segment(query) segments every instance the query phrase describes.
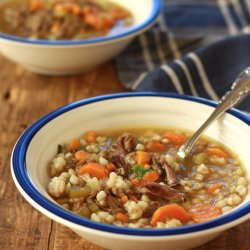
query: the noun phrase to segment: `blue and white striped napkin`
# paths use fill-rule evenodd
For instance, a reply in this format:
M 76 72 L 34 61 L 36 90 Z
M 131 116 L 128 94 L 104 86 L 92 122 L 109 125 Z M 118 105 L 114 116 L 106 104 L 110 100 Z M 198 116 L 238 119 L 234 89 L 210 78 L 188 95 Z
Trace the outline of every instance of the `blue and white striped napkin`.
M 151 29 L 139 36 L 116 60 L 120 78 L 126 88 L 136 91 L 176 92 L 189 95 L 205 97 L 217 101 L 228 90 L 236 77 L 245 67 L 250 66 L 250 0 L 166 0 L 164 4 L 163 12 L 155 26 Z M 250 112 L 250 98 L 248 98 L 238 106 L 239 109 Z

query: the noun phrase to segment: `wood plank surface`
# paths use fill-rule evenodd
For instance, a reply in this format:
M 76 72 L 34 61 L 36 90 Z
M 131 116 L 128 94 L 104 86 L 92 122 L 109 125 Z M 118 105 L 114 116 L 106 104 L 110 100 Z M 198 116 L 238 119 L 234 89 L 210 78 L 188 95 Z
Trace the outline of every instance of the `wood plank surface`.
M 65 104 L 81 99 L 102 94 L 112 93 L 126 91 L 119 82 L 114 64 L 110 62 L 89 73 L 83 75 L 67 77 L 52 77 L 35 75 L 25 70 L 21 67 L 7 60 L 0 55 L 0 177 L 0 250 L 16 249 L 21 250 L 42 249 L 56 249 L 54 250 L 68 249 L 101 250 L 101 248 L 93 245 L 78 236 L 67 228 L 52 221 L 31 207 L 20 194 L 16 188 L 12 180 L 10 170 L 10 158 L 12 149 L 17 139 L 27 126 L 32 123 L 45 114 Z M 250 222 L 248 221 L 237 227 L 230 229 L 214 240 L 203 246 L 196 249 L 202 250 L 216 249 L 239 250 L 245 250 L 250 249 Z

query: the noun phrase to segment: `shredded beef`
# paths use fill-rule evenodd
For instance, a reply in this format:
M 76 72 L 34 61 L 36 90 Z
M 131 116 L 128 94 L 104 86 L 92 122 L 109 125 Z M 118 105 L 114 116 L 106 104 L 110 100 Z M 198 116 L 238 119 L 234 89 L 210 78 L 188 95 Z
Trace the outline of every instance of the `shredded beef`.
M 72 207 L 72 211 L 76 211 L 80 209 L 81 207 L 86 206 L 84 202 L 84 198 L 78 198 L 78 200 L 74 202 Z
M 35 15 L 31 15 L 26 17 L 27 19 L 26 27 L 30 32 L 32 34 L 38 34 L 42 36 L 46 35 L 46 34 L 51 27 L 54 21 L 52 16 L 46 11 L 44 10 L 39 12 Z
M 126 152 L 126 153 L 130 153 L 134 151 L 135 149 L 136 143 L 136 139 L 130 134 L 126 134 L 128 135 L 123 136 L 118 139 L 118 143 L 120 139 L 120 143 L 122 143 L 124 148 Z
M 171 168 L 170 168 L 166 162 L 164 157 L 163 157 L 159 154 L 155 153 L 151 153 L 152 164 L 152 168 L 158 172 L 162 177 L 163 175 L 165 179 L 164 180 L 167 185 L 171 187 L 175 186 L 178 184 L 178 180 L 175 174 Z
M 168 201 L 172 200 L 179 201 L 183 201 L 185 197 L 185 195 L 176 189 L 174 189 L 170 187 L 156 183 L 152 182 L 149 182 L 144 185 L 144 190 L 146 190 L 144 193 L 148 195 L 152 200 L 163 200 Z
M 20 25 L 21 26 L 24 25 L 26 19 L 29 13 L 29 11 L 26 6 L 27 5 L 25 5 L 20 7 L 16 10 L 11 8 L 7 8 L 4 13 L 4 18 L 8 23 L 11 27 L 11 28 L 18 29 Z
M 106 199 L 108 205 L 108 209 L 109 207 L 110 211 L 115 212 L 123 211 L 122 206 L 122 205 L 117 198 L 114 197 L 110 195 L 108 195 Z
M 126 134 L 121 136 L 110 146 L 109 151 L 112 153 L 125 155 L 134 151 L 135 149 L 136 143 L 136 139 L 130 134 Z
M 165 171 L 166 175 L 165 180 L 169 187 L 172 187 L 177 185 L 178 184 L 178 180 L 175 174 L 172 169 L 168 166 L 166 162 L 165 162 L 162 167 L 163 167 L 163 168 Z
M 136 163 L 135 158 L 136 153 L 135 152 L 131 152 L 133 153 L 130 153 L 125 156 L 125 160 L 126 164 L 130 166 L 131 167 Z
M 144 211 L 142 216 L 146 218 L 151 218 L 154 213 L 158 207 L 156 206 L 151 206 L 147 208 L 144 210 Z
M 161 155 L 157 153 L 151 153 L 151 157 L 152 165 L 153 170 L 157 171 L 160 175 L 163 175 L 164 173 L 164 169 L 162 168 L 162 164 Z
M 75 169 L 77 162 L 76 164 L 76 160 L 75 157 L 71 156 L 71 157 L 66 158 L 66 163 L 67 161 L 66 166 L 66 170 L 71 169 Z
M 126 195 L 129 195 L 127 196 L 135 198 L 139 200 L 140 200 L 142 195 L 142 192 L 138 189 L 134 187 L 131 187 L 130 189 L 126 191 Z
M 129 159 L 127 158 L 129 153 L 133 152 L 135 149 L 136 141 L 134 137 L 130 134 L 125 134 L 127 135 L 120 136 L 115 142 L 111 144 L 108 150 L 104 152 L 104 157 L 108 160 L 112 162 L 116 167 L 118 172 L 123 176 L 127 177 L 130 175 L 131 171 L 131 166 L 129 162 Z

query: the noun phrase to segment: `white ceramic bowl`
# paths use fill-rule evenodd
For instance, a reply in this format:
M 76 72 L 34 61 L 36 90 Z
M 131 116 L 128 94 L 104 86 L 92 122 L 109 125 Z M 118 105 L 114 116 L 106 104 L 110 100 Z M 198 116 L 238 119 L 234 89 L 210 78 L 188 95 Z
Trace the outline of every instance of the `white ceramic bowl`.
M 113 2 L 118 3 L 130 10 L 134 18 L 134 24 L 130 27 L 125 28 L 121 31 L 113 30 L 107 36 L 84 40 L 66 41 L 32 40 L 0 33 L 0 52 L 9 59 L 17 63 L 22 65 L 27 69 L 36 73 L 50 75 L 67 75 L 85 72 L 116 56 L 132 41 L 135 36 L 141 33 L 150 27 L 155 21 L 161 9 L 161 0 L 112 0 Z M 1 3 L 9 0 L 0 0 Z
M 18 141 L 14 149 L 11 162 L 13 178 L 20 192 L 31 205 L 50 218 L 68 227 L 81 236 L 96 244 L 108 249 L 120 250 L 139 249 L 149 250 L 154 249 L 187 249 L 198 246 L 214 238 L 224 231 L 250 218 L 249 214 L 250 208 L 250 194 L 248 194 L 247 199 L 230 213 L 204 223 L 172 229 L 138 229 L 112 226 L 91 221 L 78 216 L 56 205 L 46 191 L 46 186 L 48 181 L 47 170 L 47 165 L 56 153 L 57 145 L 79 136 L 89 129 L 101 130 L 109 128 L 124 128 L 134 126 L 149 125 L 153 128 L 159 126 L 173 126 L 193 130 L 197 129 L 214 109 L 215 104 L 209 100 L 171 94 L 167 95 L 154 93 L 124 93 L 97 97 L 79 101 L 63 107 L 47 115 L 35 123 L 25 131 Z M 207 135 L 229 146 L 241 159 L 245 165 L 249 177 L 250 171 L 249 143 L 250 139 L 250 119 L 235 109 L 226 114 L 206 131 Z

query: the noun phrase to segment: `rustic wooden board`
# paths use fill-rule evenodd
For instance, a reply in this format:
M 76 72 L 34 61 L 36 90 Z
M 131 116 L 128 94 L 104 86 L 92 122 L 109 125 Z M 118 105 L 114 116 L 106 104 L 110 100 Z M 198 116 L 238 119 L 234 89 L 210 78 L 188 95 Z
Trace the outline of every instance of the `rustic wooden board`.
M 44 249 L 68 249 L 101 250 L 101 248 L 93 245 L 78 236 L 67 228 L 52 221 L 31 207 L 22 197 L 17 190 L 12 180 L 10 170 L 10 159 L 11 151 L 18 137 L 25 128 L 40 117 L 57 108 L 73 101 L 96 95 L 125 91 L 119 82 L 115 68 L 112 62 L 108 63 L 89 73 L 83 75 L 68 77 L 48 77 L 35 75 L 12 63 L 0 56 L 0 178 L 0 250 L 19 249 L 19 250 Z M 227 231 L 216 239 L 205 245 L 196 249 L 204 250 L 215 249 L 240 250 L 245 250 L 250 249 L 250 221 Z

